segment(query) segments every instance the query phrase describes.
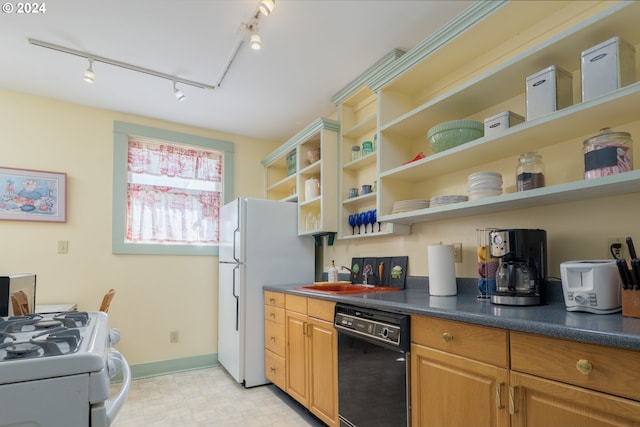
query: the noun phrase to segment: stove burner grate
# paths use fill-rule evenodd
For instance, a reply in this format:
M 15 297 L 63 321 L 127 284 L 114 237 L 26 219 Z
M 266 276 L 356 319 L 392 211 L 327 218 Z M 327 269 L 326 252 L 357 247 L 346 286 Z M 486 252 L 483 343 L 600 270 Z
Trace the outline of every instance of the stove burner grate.
M 9 345 L 5 347 L 6 354 L 5 358 L 6 360 L 31 358 L 39 356 L 41 347 L 37 345 L 26 342 L 21 343 L 17 343 Z
M 15 335 L 3 332 L 0 332 L 0 344 L 2 344 L 6 342 L 7 340 L 16 341 L 16 339 Z
M 86 326 L 89 321 L 89 317 L 88 312 L 70 311 L 72 312 L 63 312 L 59 314 L 54 316 L 54 319 L 60 321 L 67 327 L 71 328 L 81 326 Z
M 35 329 L 38 330 L 47 330 L 55 328 L 62 326 L 62 322 L 58 320 L 44 320 L 38 322 L 34 324 Z
M 42 315 L 34 314 L 26 314 L 28 315 L 10 317 L 6 319 L 0 319 L 0 332 L 12 333 L 13 332 L 22 332 L 23 327 L 35 324 L 43 319 Z

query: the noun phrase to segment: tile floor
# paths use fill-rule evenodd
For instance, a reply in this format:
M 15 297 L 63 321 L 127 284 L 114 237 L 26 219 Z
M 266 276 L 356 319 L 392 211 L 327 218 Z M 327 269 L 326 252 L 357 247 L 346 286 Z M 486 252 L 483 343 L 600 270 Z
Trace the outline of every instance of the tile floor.
M 273 385 L 262 386 L 246 389 L 239 384 L 221 367 L 209 368 L 138 380 L 133 380 L 128 399 L 111 427 L 208 427 L 213 426 L 236 427 L 320 427 L 324 425 L 300 405 Z M 116 393 L 120 384 L 113 384 L 112 393 Z

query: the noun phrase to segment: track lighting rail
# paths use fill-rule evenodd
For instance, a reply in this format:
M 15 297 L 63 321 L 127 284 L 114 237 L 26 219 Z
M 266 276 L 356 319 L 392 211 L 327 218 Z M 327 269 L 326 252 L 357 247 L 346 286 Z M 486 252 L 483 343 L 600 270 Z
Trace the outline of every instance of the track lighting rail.
M 160 78 L 174 82 L 183 84 L 203 89 L 215 89 L 215 86 L 187 79 L 138 66 L 86 52 L 81 51 L 39 40 L 31 38 L 27 38 L 29 43 L 38 46 L 81 57 L 93 62 L 98 62 L 103 63 Z

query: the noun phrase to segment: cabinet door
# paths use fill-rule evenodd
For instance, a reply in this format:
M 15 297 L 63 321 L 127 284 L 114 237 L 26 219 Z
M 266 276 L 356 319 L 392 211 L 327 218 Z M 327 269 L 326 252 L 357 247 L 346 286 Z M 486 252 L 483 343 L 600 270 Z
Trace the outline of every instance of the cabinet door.
M 309 354 L 309 373 L 310 377 L 309 410 L 329 426 L 337 426 L 338 412 L 337 371 L 337 334 L 331 322 L 309 318 L 310 327 Z
M 589 427 L 634 426 L 640 425 L 640 403 L 635 401 L 617 397 L 529 375 L 512 372 L 510 380 L 513 398 L 512 413 L 512 422 L 514 427 L 561 427 L 572 426 Z
M 308 327 L 307 316 L 302 314 L 287 310 L 286 313 L 286 361 L 286 392 L 295 399 L 305 406 L 308 406 L 308 384 L 307 349 L 308 345 L 307 332 Z
M 492 365 L 415 344 L 411 345 L 411 379 L 412 427 L 437 427 L 441 426 L 456 427 L 487 427 L 491 426 L 508 427 L 509 421 L 507 390 L 508 370 Z

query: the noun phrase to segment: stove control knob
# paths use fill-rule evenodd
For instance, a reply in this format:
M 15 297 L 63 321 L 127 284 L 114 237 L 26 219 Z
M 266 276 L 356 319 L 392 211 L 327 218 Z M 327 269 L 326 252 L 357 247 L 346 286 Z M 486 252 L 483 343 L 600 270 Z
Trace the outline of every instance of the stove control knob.
M 109 333 L 109 339 L 110 343 L 112 346 L 120 342 L 121 337 L 120 330 L 116 328 L 112 328 Z
M 389 334 L 389 332 L 388 328 L 384 327 L 381 331 L 381 336 L 384 338 L 388 338 Z

